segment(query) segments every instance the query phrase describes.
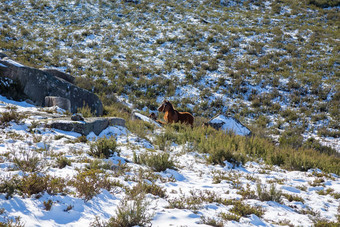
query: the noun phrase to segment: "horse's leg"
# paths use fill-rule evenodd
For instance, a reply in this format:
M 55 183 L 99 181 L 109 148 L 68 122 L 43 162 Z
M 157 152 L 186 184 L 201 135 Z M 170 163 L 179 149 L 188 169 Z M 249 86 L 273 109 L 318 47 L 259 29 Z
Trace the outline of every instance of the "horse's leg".
M 168 123 L 158 120 L 156 120 L 156 122 L 162 125 L 166 125 Z

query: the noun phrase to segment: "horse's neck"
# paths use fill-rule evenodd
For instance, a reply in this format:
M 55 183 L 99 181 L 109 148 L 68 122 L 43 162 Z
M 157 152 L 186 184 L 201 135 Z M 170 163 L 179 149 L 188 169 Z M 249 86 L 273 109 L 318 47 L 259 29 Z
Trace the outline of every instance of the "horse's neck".
M 177 110 L 172 107 L 171 109 L 170 107 L 170 111 L 169 109 L 168 114 L 173 116 L 177 114 L 179 112 Z
M 177 122 L 178 120 L 178 111 L 172 108 L 169 109 L 171 110 L 166 111 L 165 116 L 164 114 L 164 119 L 168 122 Z

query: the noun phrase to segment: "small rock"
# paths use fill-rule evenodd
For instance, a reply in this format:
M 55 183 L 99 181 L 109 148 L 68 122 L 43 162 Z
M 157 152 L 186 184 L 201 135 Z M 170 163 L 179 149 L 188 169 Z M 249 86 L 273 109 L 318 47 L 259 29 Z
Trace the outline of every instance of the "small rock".
M 32 100 L 28 99 L 26 99 L 25 102 L 29 103 L 27 104 L 35 105 L 35 104 Z
M 78 114 L 75 114 L 71 116 L 71 120 L 76 121 L 84 121 L 84 116 L 83 118 L 82 114 L 76 113 Z

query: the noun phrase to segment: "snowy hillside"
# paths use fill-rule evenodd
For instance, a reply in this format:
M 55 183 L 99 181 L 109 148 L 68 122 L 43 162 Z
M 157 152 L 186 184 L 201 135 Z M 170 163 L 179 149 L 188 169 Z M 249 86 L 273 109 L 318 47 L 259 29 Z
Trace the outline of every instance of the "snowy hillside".
M 55 118 L 70 118 L 69 113 L 59 108 L 45 108 L 33 106 L 30 101 L 12 100 L 9 96 L 8 83 L 13 82 L 3 78 L 0 66 L 0 226 L 208 226 L 338 226 L 340 222 L 340 85 L 339 80 L 340 4 L 338 0 L 267 0 L 131 0 L 0 0 L 0 58 L 12 63 L 39 68 L 57 69 L 74 76 L 76 85 L 95 93 L 103 101 L 105 117 L 118 117 L 126 119 L 126 127 L 110 126 L 97 136 L 93 132 L 86 136 L 46 127 L 45 123 Z M 180 111 L 189 111 L 195 117 L 194 128 L 177 124 L 163 127 L 147 117 L 151 113 L 159 114 L 158 119 L 163 120 L 163 114 L 156 111 L 163 99 L 168 99 Z M 217 124 L 224 122 L 221 132 L 204 126 L 210 119 Z M 86 117 L 92 117 L 90 110 L 84 108 L 77 110 Z M 132 115 L 141 120 L 132 120 Z
M 57 68 L 78 77 L 77 81 L 79 85 L 100 95 L 106 106 L 112 105 L 114 97 L 127 99 L 137 108 L 141 110 L 154 111 L 164 97 L 172 100 L 178 109 L 191 112 L 196 116 L 210 118 L 219 113 L 231 113 L 237 118 L 261 134 L 270 134 L 277 138 L 289 135 L 293 137 L 302 136 L 304 140 L 313 137 L 321 143 L 339 150 L 339 29 L 339 2 L 330 0 L 282 1 L 224 1 L 184 0 L 164 1 L 84 0 L 70 1 L 2 0 L 0 6 L 0 50 L 20 63 L 34 67 Z
M 129 204 L 135 212 L 138 206 L 145 219 L 134 224 L 158 226 L 275 226 L 279 225 L 310 226 L 316 223 L 339 222 L 340 177 L 334 174 L 328 174 L 316 169 L 311 169 L 306 172 L 289 171 L 259 162 L 249 161 L 240 166 L 227 161 L 222 165 L 213 165 L 208 162 L 207 155 L 191 149 L 189 144 L 164 144 L 157 142 L 157 136 L 170 132 L 157 126 L 144 140 L 123 127 L 109 127 L 97 137 L 92 133 L 85 138 L 78 134 L 39 126 L 38 122 L 63 114 L 50 108 L 40 109 L 24 102 L 15 102 L 0 96 L 0 111 L 4 116 L 6 112 L 16 114 L 13 120 L 0 130 L 1 179 L 0 184 L 0 206 L 1 210 L 0 221 L 6 223 L 19 217 L 14 223 L 29 226 L 97 226 L 112 217 L 111 226 L 124 226 L 121 219 Z M 96 158 L 91 150 L 91 144 L 105 137 L 118 143 L 110 148 L 117 152 L 106 158 Z M 162 159 L 161 163 L 145 161 L 153 158 Z M 122 214 L 117 215 L 119 208 Z

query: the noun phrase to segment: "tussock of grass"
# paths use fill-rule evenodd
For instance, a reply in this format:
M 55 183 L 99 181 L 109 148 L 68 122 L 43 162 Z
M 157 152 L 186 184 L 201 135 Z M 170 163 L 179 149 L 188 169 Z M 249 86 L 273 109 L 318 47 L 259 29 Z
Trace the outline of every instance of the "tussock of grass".
M 94 142 L 90 144 L 90 149 L 89 154 L 92 156 L 99 158 L 106 158 L 106 159 L 110 157 L 116 153 L 119 155 L 119 149 L 117 148 L 117 144 L 115 138 L 112 136 L 108 138 L 106 137 L 101 138 Z
M 118 186 L 122 186 L 116 182 L 112 181 L 108 179 L 108 174 L 104 174 L 102 170 L 94 169 L 90 169 L 88 170 L 79 171 L 77 175 L 71 180 L 70 184 L 76 188 L 77 192 L 81 198 L 82 197 L 86 202 L 96 195 L 103 189 L 110 191 L 112 187 Z
M 4 125 L 4 126 L 8 125 L 9 122 L 13 121 L 18 124 L 26 117 L 24 114 L 18 113 L 15 109 L 11 109 L 11 110 L 6 112 L 2 112 L 0 118 L 0 125 Z
M 232 204 L 234 205 L 232 209 L 229 211 L 237 215 L 245 217 L 246 216 L 251 215 L 249 214 L 254 214 L 258 216 L 258 217 L 262 217 L 262 216 L 264 213 L 264 211 L 262 207 L 256 207 L 249 205 L 246 204 L 240 201 L 236 201 Z
M 170 154 L 166 152 L 161 152 L 163 153 L 158 153 L 154 154 L 150 153 L 146 153 L 138 155 L 135 152 L 134 155 L 134 162 L 140 164 L 144 164 L 152 168 L 154 171 L 159 172 L 164 171 L 169 168 L 170 169 L 176 169 L 175 165 L 173 161 L 170 157 Z
M 134 226 L 149 226 L 152 219 L 152 215 L 147 212 L 149 207 L 149 203 L 145 200 L 143 196 L 140 197 L 136 197 L 133 201 L 129 201 L 126 199 L 122 200 L 116 211 L 115 217 L 113 216 L 106 222 L 101 220 L 97 217 L 94 222 L 92 222 L 90 226 L 97 227 L 111 227 Z
M 155 184 L 156 183 L 149 184 L 145 182 L 139 182 L 138 184 L 129 190 L 128 190 L 127 194 L 132 198 L 138 197 L 136 196 L 140 194 L 145 194 L 149 193 L 153 195 L 158 196 L 162 198 L 165 198 L 166 196 L 166 190 L 165 190 L 161 187 Z
M 281 190 L 277 190 L 274 184 L 271 185 L 269 190 L 264 186 L 260 185 L 262 184 L 257 184 L 257 193 L 259 200 L 264 201 L 272 201 L 280 203 L 282 202 L 282 192 Z

